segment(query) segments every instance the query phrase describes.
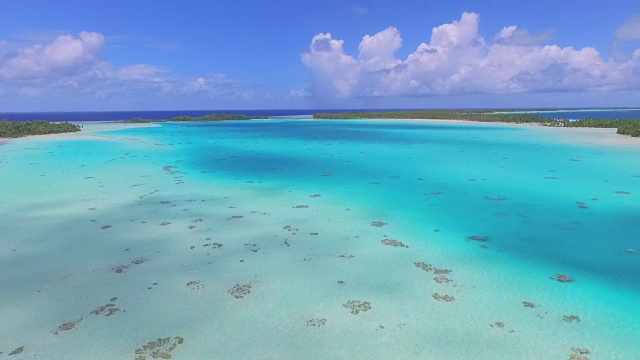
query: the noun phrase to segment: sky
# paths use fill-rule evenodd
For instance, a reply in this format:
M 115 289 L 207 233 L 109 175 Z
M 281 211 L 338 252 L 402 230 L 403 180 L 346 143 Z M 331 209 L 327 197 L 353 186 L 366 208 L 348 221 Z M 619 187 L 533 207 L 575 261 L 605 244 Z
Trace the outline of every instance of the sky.
M 181 1 L 141 0 L 80 1 L 72 0 L 0 0 L 0 112 L 40 111 L 298 109 L 598 107 L 640 107 L 640 0 L 587 1 L 583 0 L 491 1 L 483 0 L 439 1 L 423 0 L 367 1 L 335 0 L 313 1 L 275 0 L 185 0 Z

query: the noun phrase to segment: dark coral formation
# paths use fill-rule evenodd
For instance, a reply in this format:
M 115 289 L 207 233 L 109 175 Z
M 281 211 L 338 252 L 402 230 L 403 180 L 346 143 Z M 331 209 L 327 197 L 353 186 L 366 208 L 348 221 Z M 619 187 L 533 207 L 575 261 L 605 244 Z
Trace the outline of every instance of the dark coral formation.
M 631 193 L 627 191 L 616 191 L 613 193 L 624 195 L 630 195 Z
M 313 194 L 309 196 L 312 198 L 316 198 L 321 197 L 321 194 Z
M 23 346 L 20 347 L 15 349 L 7 355 L 11 356 L 19 354 L 23 352 L 25 347 Z
M 306 326 L 313 327 L 320 327 L 325 325 L 326 323 L 326 319 L 322 318 L 323 319 L 311 319 L 306 321 Z
M 205 287 L 204 286 L 199 280 L 195 280 L 197 281 L 190 281 L 185 285 L 192 290 L 199 290 Z
M 371 309 L 371 305 L 369 301 L 351 300 L 346 303 L 342 306 L 350 310 L 353 315 L 356 315 L 361 312 L 365 312 Z
M 435 277 L 434 276 L 433 280 L 438 283 L 448 283 L 452 281 L 452 280 L 447 277 L 443 275 Z
M 310 206 L 306 205 L 297 205 L 293 208 L 307 208 Z
M 560 282 L 572 282 L 574 279 L 567 275 L 561 274 L 557 274 L 552 278 Z
M 433 268 L 431 264 L 428 264 L 424 262 L 414 262 L 414 264 L 416 267 L 428 272 L 432 270 L 433 270 Z
M 522 304 L 523 302 L 524 307 L 535 308 L 537 305 L 535 303 L 528 301 L 523 301 Z
M 81 318 L 77 320 L 64 323 L 58 326 L 57 330 L 54 333 L 54 335 L 58 335 L 59 333 L 63 331 L 67 331 L 71 330 L 75 328 L 76 324 L 83 320 L 82 318 Z
M 452 270 L 448 269 L 444 269 L 434 268 L 434 274 L 439 275 L 444 275 L 448 274 L 452 272 Z
M 100 228 L 103 230 L 113 227 L 112 226 L 114 225 L 105 225 Z
M 469 240 L 481 242 L 485 242 L 491 239 L 489 238 L 491 237 L 485 236 L 476 235 L 473 235 L 465 237 Z
M 580 201 L 576 201 L 576 205 L 577 204 L 579 208 L 584 209 L 586 209 L 590 207 L 584 202 Z
M 235 215 L 230 217 L 226 220 L 242 219 L 245 216 L 239 215 Z
M 495 322 L 494 324 L 490 324 L 491 327 L 504 328 L 506 326 L 504 322 Z
M 248 284 L 242 284 L 244 285 L 238 284 L 234 285 L 228 292 L 230 295 L 237 299 L 239 299 L 243 298 L 251 293 L 251 285 L 250 283 Z
M 252 252 L 257 253 L 260 249 L 260 248 L 257 244 L 253 243 L 255 244 L 244 244 L 246 248 L 247 246 Z
M 455 297 L 450 295 L 446 295 L 446 294 L 441 295 L 437 293 L 435 293 L 431 296 L 435 299 L 442 302 L 450 302 L 455 301 Z
M 119 265 L 117 266 L 112 268 L 113 271 L 117 273 L 124 273 L 128 269 L 129 265 Z
M 178 345 L 182 345 L 184 341 L 183 337 L 177 336 L 172 338 L 159 338 L 154 341 L 150 341 L 141 347 L 135 350 L 135 356 L 134 360 L 147 360 L 148 358 L 155 359 L 171 359 L 172 357 L 171 353 L 175 350 Z
M 575 321 L 580 322 L 581 320 L 579 316 L 575 315 L 563 315 L 563 321 L 570 323 L 575 322 Z
M 143 263 L 147 261 L 148 260 L 144 258 L 140 258 L 140 259 L 132 261 L 131 264 L 121 265 L 116 266 L 112 268 L 113 271 L 117 273 L 124 273 L 131 265 L 138 265 Z
M 387 223 L 382 221 L 375 221 L 371 223 L 371 226 L 378 227 L 383 227 L 383 226 L 387 225 Z
M 570 349 L 575 353 L 570 355 L 570 360 L 588 360 L 588 358 L 584 356 L 590 354 L 589 350 L 585 348 L 581 348 L 573 347 Z
M 91 310 L 90 314 L 97 315 L 103 315 L 106 317 L 113 315 L 119 311 L 121 310 L 113 303 L 108 303 L 105 305 L 99 306 L 92 311 Z
M 214 249 L 222 249 L 223 245 L 223 244 L 215 242 L 213 243 L 206 243 L 201 246 L 206 247 L 210 247 Z
M 161 226 L 166 226 L 171 224 L 171 222 L 164 222 L 159 225 Z
M 381 240 L 382 244 L 389 246 L 395 247 L 399 247 L 408 248 L 409 246 L 397 240 L 393 239 L 385 239 Z
M 144 258 L 140 258 L 140 259 L 135 260 L 131 262 L 131 264 L 138 265 L 143 263 L 147 261 L 148 260 Z
M 590 359 L 586 357 L 581 355 L 575 354 L 571 354 L 569 360 L 588 360 Z

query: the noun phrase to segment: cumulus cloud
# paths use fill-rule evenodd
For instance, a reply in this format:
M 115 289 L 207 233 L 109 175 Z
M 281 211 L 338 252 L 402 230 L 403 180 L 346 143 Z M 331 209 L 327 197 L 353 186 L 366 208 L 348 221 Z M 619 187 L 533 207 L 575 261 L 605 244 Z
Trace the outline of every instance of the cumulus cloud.
M 628 20 L 616 30 L 615 35 L 616 39 L 625 41 L 629 41 L 640 40 L 640 14 L 635 14 Z
M 57 75 L 68 75 L 81 70 L 83 66 L 95 61 L 104 44 L 105 40 L 104 35 L 94 32 L 81 32 L 78 37 L 67 35 L 57 37 L 52 43 L 44 45 L 38 44 L 19 50 L 13 54 L 5 54 L 0 65 L 0 79 L 29 79 L 46 78 Z
M 100 57 L 106 41 L 104 34 L 84 31 L 75 36 L 71 35 L 60 35 L 47 44 L 31 44 L 21 46 L 0 40 L 0 94 L 5 93 L 15 96 L 34 97 L 50 94 L 84 95 L 98 98 L 136 96 L 143 94 L 148 97 L 171 95 L 199 96 L 225 98 L 250 98 L 251 92 L 241 87 L 242 83 L 221 74 L 206 75 L 193 78 L 178 76 L 165 69 L 149 64 L 135 64 L 127 66 L 116 66 Z
M 536 35 L 531 34 L 527 29 L 520 29 L 514 25 L 512 26 L 504 27 L 495 38 L 496 43 L 505 45 L 526 46 L 542 45 L 552 39 L 554 32 L 550 30 L 544 32 Z
M 421 44 L 403 60 L 395 55 L 403 43 L 399 32 L 395 27 L 390 27 L 374 35 L 363 36 L 357 57 L 345 53 L 343 40 L 335 39 L 330 33 L 314 35 L 308 51 L 302 54 L 302 62 L 310 72 L 314 94 L 326 97 L 415 96 L 423 96 L 449 94 L 482 94 L 560 91 L 582 91 L 594 89 L 637 89 L 640 85 L 640 49 L 624 61 L 604 60 L 595 48 L 578 49 L 544 44 L 551 39 L 553 32 L 533 34 L 516 26 L 504 27 L 489 44 L 479 33 L 480 18 L 478 14 L 464 12 L 459 20 L 432 28 L 430 41 Z

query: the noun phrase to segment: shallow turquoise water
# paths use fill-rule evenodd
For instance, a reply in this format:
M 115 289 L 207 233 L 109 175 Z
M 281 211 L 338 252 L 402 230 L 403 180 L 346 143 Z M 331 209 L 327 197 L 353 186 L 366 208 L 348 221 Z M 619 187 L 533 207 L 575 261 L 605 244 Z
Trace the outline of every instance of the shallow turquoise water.
M 352 214 L 390 223 L 366 246 L 351 251 L 403 273 L 392 258 L 377 258 L 380 238 L 392 237 L 409 244 L 415 257 L 431 259 L 433 263 L 449 263 L 466 283 L 456 290 L 456 315 L 483 322 L 501 315 L 521 327 L 516 330 L 531 337 L 533 358 L 557 358 L 543 353 L 537 344 L 557 342 L 571 352 L 565 342 L 592 349 L 595 359 L 633 359 L 640 349 L 640 344 L 634 341 L 640 334 L 640 238 L 640 155 L 637 148 L 595 147 L 554 141 L 533 128 L 359 121 L 262 121 L 189 124 L 166 124 L 153 128 L 139 128 L 102 133 L 124 141 L 39 141 L 10 144 L 0 148 L 0 172 L 17 174 L 3 177 L 3 186 L 16 190 L 0 196 L 3 206 L 19 205 L 25 213 L 48 210 L 54 203 L 83 208 L 99 200 L 119 199 L 117 192 L 133 192 L 134 198 L 122 197 L 123 211 L 110 213 L 102 223 L 133 221 L 127 217 L 160 219 L 167 214 L 145 201 L 204 195 L 220 189 L 246 189 L 253 192 L 257 202 L 266 201 L 293 207 L 288 194 L 317 194 L 344 213 L 322 212 L 301 219 L 303 225 L 326 219 L 338 223 Z M 108 267 L 113 244 L 127 246 L 126 237 L 99 245 L 77 244 L 65 250 L 85 258 L 87 270 L 93 260 Z M 373 282 L 361 284 L 361 293 L 410 299 L 412 294 L 404 289 L 397 294 Z M 342 223 L 328 226 L 334 234 L 361 234 L 377 229 Z M 6 246 L 3 267 L 27 266 L 27 258 L 15 258 Z M 28 275 L 1 277 L 3 286 L 19 289 Z M 533 320 L 521 312 L 524 299 L 540 305 Z M 452 359 L 461 356 L 452 349 L 442 351 L 422 349 L 421 356 L 448 353 Z M 580 314 L 581 324 L 567 324 L 561 321 L 561 314 Z M 324 281 L 317 271 L 299 274 L 313 283 Z M 563 284 L 552 279 L 558 273 L 570 275 L 575 281 Z M 131 225 L 128 233 L 147 241 L 144 231 Z M 344 350 L 345 357 L 358 358 L 358 344 Z M 406 277 L 396 281 L 412 287 L 425 287 Z M 78 228 L 65 241 L 85 236 L 86 229 Z M 415 306 L 409 302 L 398 301 L 398 313 Z M 327 250 L 343 246 L 323 238 Z M 13 224 L 3 219 L 0 228 L 9 233 Z M 509 341 L 505 339 L 501 358 L 508 358 Z M 455 320 L 451 323 L 463 334 L 465 325 Z M 488 238 L 483 243 L 466 238 L 474 235 Z M 162 248 L 156 242 L 142 255 Z M 16 191 L 30 187 L 37 189 L 27 194 Z M 71 267 L 61 255 L 58 265 Z M 216 201 L 227 206 L 227 200 L 217 195 Z M 168 188 L 180 186 L 171 198 Z M 70 191 L 82 204 L 74 204 Z M 474 354 L 471 344 L 464 354 Z M 37 244 L 38 234 L 29 238 Z M 415 269 L 409 261 L 407 271 Z
M 192 171 L 216 171 L 201 176 L 239 181 L 261 181 L 319 192 L 334 192 L 345 200 L 405 219 L 416 231 L 433 233 L 436 228 L 441 232 L 430 241 L 442 241 L 451 234 L 471 235 L 476 234 L 492 237 L 486 247 L 509 255 L 516 261 L 520 258 L 556 266 L 566 272 L 599 279 L 632 290 L 640 290 L 640 258 L 626 254 L 625 250 L 640 247 L 640 200 L 640 157 L 635 149 L 590 148 L 578 145 L 555 143 L 535 135 L 530 129 L 508 127 L 356 122 L 270 122 L 260 123 L 221 123 L 186 126 L 170 124 L 157 128 L 129 130 L 121 134 L 144 134 L 172 144 L 176 153 L 188 160 L 185 164 Z M 478 246 L 461 239 L 455 246 Z M 581 208 L 577 202 L 584 202 L 588 208 Z

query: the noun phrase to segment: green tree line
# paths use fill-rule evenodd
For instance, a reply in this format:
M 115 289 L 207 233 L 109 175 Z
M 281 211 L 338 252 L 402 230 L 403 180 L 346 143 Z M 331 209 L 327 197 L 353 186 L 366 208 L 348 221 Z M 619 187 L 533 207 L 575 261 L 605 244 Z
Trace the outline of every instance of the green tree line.
M 81 131 L 81 126 L 66 122 L 62 123 L 54 123 L 47 121 L 36 121 L 16 122 L 5 120 L 0 120 L 0 138 L 16 138 L 31 135 L 39 135 L 64 133 Z
M 236 114 L 230 114 L 216 113 L 198 117 L 184 116 L 172 117 L 174 118 L 166 119 L 155 120 L 151 119 L 135 118 L 130 120 L 126 120 L 125 123 L 140 123 L 163 122 L 207 122 L 216 121 L 239 120 L 266 119 L 269 117 L 265 116 L 248 116 Z
M 531 113 L 495 113 L 494 110 L 470 110 L 466 111 L 452 110 L 411 110 L 413 111 L 375 112 L 363 112 L 327 113 L 318 113 L 313 115 L 313 119 L 404 119 L 463 120 L 485 122 L 522 123 L 536 123 L 544 126 L 559 127 L 613 128 L 616 128 L 618 134 L 629 135 L 633 137 L 640 137 L 640 119 L 608 119 L 592 118 L 572 121 L 565 119 L 555 119 Z

